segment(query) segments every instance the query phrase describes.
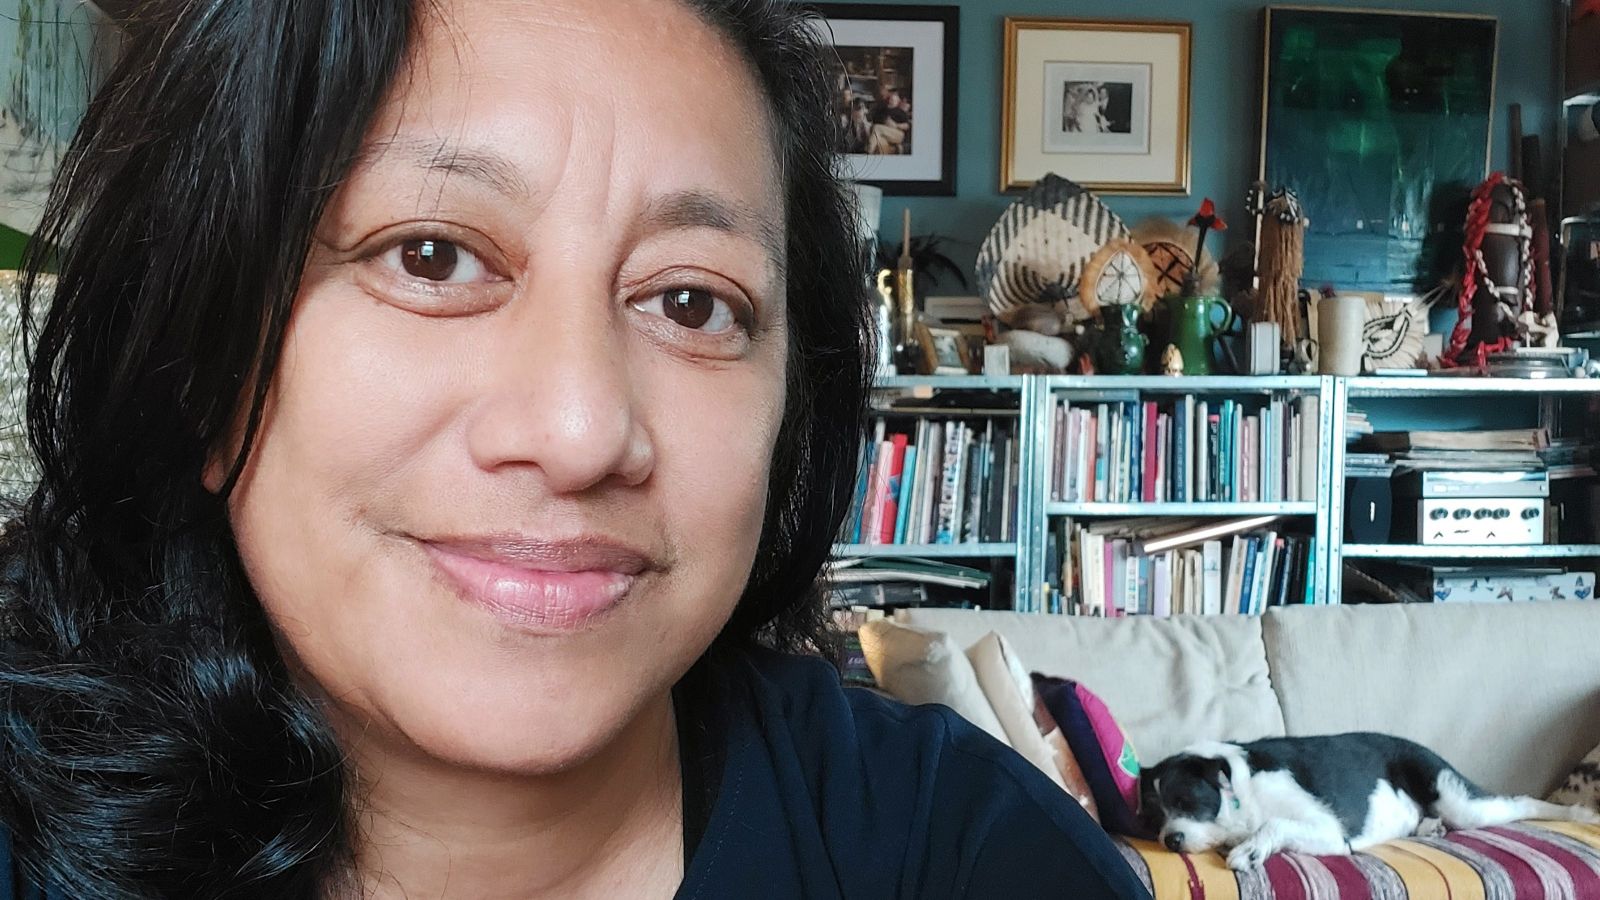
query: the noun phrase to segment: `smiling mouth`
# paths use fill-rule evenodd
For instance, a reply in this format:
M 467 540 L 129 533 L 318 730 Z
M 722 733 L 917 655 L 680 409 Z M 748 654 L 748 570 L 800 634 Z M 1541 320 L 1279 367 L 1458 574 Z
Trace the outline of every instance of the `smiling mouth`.
M 485 610 L 506 627 L 541 634 L 572 633 L 589 627 L 623 601 L 642 574 L 653 567 L 651 559 L 641 552 L 619 544 L 594 538 L 552 541 L 516 536 L 468 536 L 417 540 L 442 578 L 465 601 Z

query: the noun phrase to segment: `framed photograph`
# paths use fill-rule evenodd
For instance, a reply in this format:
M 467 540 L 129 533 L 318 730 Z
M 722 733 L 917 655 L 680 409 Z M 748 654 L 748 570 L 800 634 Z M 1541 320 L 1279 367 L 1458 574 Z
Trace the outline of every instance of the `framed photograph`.
M 837 52 L 835 113 L 837 151 L 847 178 L 879 187 L 891 195 L 951 195 L 955 194 L 956 132 L 956 88 L 959 35 L 959 7 L 953 6 L 866 4 L 812 4 L 812 8 L 824 18 L 817 24 Z
M 958 328 L 931 326 L 920 322 L 917 329 L 925 358 L 923 374 L 938 375 L 965 375 L 970 373 L 970 358 L 968 337 Z
M 1188 194 L 1190 185 L 1189 100 L 1191 25 L 1172 22 L 1126 22 L 1036 17 L 1006 17 L 1004 35 L 1001 190 L 1023 191 L 1051 172 L 1103 194 Z
M 1304 283 L 1394 294 L 1423 293 L 1449 275 L 1459 261 L 1469 191 L 1488 176 L 1498 34 L 1493 16 L 1278 6 L 1266 8 L 1263 17 L 1263 86 L 1258 178 L 1272 187 L 1285 186 L 1298 193 L 1310 222 L 1305 235 Z

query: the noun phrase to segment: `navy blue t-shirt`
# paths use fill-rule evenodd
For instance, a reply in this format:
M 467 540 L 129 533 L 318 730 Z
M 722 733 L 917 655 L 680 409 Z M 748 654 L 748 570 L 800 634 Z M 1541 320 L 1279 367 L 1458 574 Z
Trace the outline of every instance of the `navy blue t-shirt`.
M 908 900 L 1053 897 L 1080 900 L 1143 900 L 1149 896 L 1106 836 L 1066 793 L 1019 756 L 942 706 L 907 707 L 863 690 L 842 687 L 832 667 L 820 660 L 753 650 L 721 655 L 717 662 L 702 661 L 675 693 L 684 743 L 686 875 L 676 897 L 686 900 L 718 898 Z M 0 828 L 0 900 L 34 900 L 40 893 L 19 881 L 4 828 Z

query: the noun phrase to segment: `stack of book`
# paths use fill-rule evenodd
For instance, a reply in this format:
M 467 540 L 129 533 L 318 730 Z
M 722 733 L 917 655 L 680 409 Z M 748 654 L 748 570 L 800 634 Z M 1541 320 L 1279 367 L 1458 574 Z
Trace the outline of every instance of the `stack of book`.
M 879 418 L 864 451 L 852 509 L 841 540 L 851 544 L 941 544 L 1007 542 L 1015 540 L 1015 502 L 1019 460 L 1015 421 L 981 421 L 917 419 L 913 430 L 889 433 L 885 420 Z
M 1077 615 L 1113 617 L 1135 615 L 1232 614 L 1257 615 L 1270 606 L 1313 604 L 1310 575 L 1315 564 L 1311 537 L 1274 529 L 1279 519 L 1264 516 L 1226 520 L 1136 519 L 1085 524 L 1066 521 L 1051 533 L 1046 550 L 1052 576 L 1046 611 Z
M 869 557 L 835 560 L 829 563 L 823 576 L 829 586 L 830 606 L 834 608 L 865 608 L 888 609 L 912 606 L 974 606 L 985 597 L 984 592 L 991 584 L 991 574 L 980 569 L 924 559 L 898 557 L 892 558 Z
M 1317 497 L 1318 397 L 1269 398 L 1252 407 L 1232 399 L 1209 399 L 1187 395 L 1170 401 L 1077 402 L 1059 396 L 1054 407 L 1050 500 L 1070 503 L 1251 502 L 1291 502 L 1311 500 Z
M 1540 454 L 1548 451 L 1551 445 L 1548 430 L 1541 428 L 1500 430 L 1428 431 L 1424 430 L 1375 432 L 1357 441 L 1356 448 L 1371 453 L 1387 454 L 1400 470 L 1534 471 L 1546 468 L 1545 458 Z

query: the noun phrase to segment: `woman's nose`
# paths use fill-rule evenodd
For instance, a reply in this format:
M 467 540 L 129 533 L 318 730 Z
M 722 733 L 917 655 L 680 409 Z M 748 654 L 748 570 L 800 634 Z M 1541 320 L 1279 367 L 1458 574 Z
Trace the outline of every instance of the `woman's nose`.
M 609 295 L 575 302 L 540 303 L 533 297 L 518 298 L 530 309 L 542 307 L 551 314 L 509 316 L 491 343 L 482 364 L 484 394 L 469 427 L 468 441 L 475 463 L 484 470 L 525 465 L 541 469 L 548 490 L 558 494 L 578 492 L 611 478 L 630 485 L 642 482 L 654 466 L 654 448 L 635 400 L 624 322 L 615 312 Z

